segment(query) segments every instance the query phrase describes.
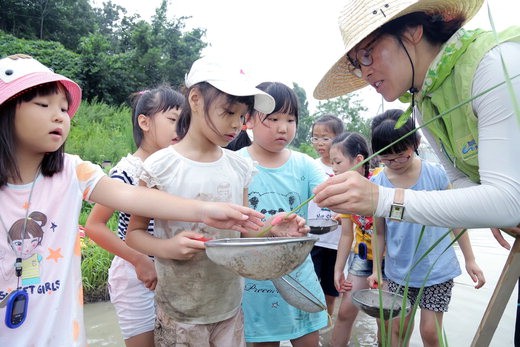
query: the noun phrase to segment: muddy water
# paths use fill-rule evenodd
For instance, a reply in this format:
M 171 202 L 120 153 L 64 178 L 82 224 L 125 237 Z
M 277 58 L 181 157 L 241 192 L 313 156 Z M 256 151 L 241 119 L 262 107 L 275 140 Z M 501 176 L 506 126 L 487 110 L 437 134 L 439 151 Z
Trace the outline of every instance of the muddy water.
M 464 262 L 460 250 L 456 247 L 463 274 L 455 279 L 455 285 L 449 311 L 444 316 L 444 327 L 450 346 L 470 346 L 497 282 L 509 252 L 500 247 L 487 229 L 470 230 L 470 236 L 477 261 L 484 272 L 487 282 L 483 289 L 475 290 L 471 281 L 464 269 Z M 108 302 L 88 304 L 85 307 L 85 322 L 87 326 L 88 343 L 90 347 L 113 346 L 124 346 L 119 330 L 112 305 Z M 513 346 L 517 302 L 517 286 L 512 295 L 492 340 L 490 346 L 496 347 Z M 358 342 L 352 345 L 359 346 L 376 346 L 376 328 L 375 320 L 364 314 L 359 314 L 353 333 L 353 338 L 356 337 Z M 416 327 L 412 336 L 411 347 L 417 347 L 422 346 L 418 326 L 419 312 L 417 312 Z M 322 333 L 321 340 L 323 346 L 328 346 L 330 331 Z M 282 346 L 291 346 L 286 341 Z M 508 238 L 511 244 L 513 238 Z

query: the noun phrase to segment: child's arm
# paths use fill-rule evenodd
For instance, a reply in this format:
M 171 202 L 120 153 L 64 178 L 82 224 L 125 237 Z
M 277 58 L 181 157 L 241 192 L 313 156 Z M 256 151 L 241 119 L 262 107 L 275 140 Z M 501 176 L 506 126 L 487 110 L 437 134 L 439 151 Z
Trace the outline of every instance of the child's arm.
M 336 260 L 334 268 L 334 284 L 338 292 L 345 292 L 350 290 L 351 286 L 346 285 L 346 280 L 344 275 L 344 271 L 346 264 L 348 258 L 351 250 L 354 237 L 354 232 L 353 223 L 350 218 L 341 218 L 341 226 L 342 232 L 338 244 L 338 248 Z
M 381 268 L 381 273 L 377 270 L 382 266 L 382 262 L 385 248 L 385 234 L 386 226 L 385 219 L 380 217 L 374 217 L 373 227 L 374 231 L 371 238 L 373 257 L 373 269 L 372 274 L 367 279 L 370 288 L 374 288 L 379 284 L 383 277 L 383 269 Z
M 476 262 L 467 230 L 464 232 L 463 229 L 453 229 L 452 231 L 455 236 L 457 236 L 461 233 L 463 233 L 458 239 L 458 243 L 464 257 L 466 270 L 474 283 L 477 283 L 474 288 L 479 289 L 484 285 L 486 281 L 483 272 Z
M 126 237 L 126 241 L 129 246 L 143 253 L 148 254 L 165 259 L 188 260 L 198 253 L 205 250 L 204 240 L 200 240 L 202 235 L 192 231 L 183 231 L 177 234 L 173 237 L 169 239 L 161 239 L 149 234 L 147 228 L 150 218 L 132 215 L 129 224 Z
M 138 186 L 129 185 L 108 177 L 102 177 L 90 194 L 90 200 L 115 209 L 135 215 L 168 220 L 181 220 L 191 222 L 202 222 L 212 227 L 223 229 L 231 229 L 243 232 L 250 230 L 258 230 L 263 224 L 261 220 L 264 216 L 258 212 L 246 207 L 230 203 L 201 201 L 192 199 L 187 199 L 176 196 L 154 189 Z
M 107 227 L 107 223 L 115 210 L 102 205 L 96 204 L 90 213 L 86 222 L 85 229 L 88 236 L 98 245 L 111 253 L 116 255 L 124 259 L 130 263 L 135 267 L 137 278 L 144 283 L 147 288 L 154 291 L 157 280 L 157 276 L 154 264 L 150 257 L 135 250 L 130 247 Z

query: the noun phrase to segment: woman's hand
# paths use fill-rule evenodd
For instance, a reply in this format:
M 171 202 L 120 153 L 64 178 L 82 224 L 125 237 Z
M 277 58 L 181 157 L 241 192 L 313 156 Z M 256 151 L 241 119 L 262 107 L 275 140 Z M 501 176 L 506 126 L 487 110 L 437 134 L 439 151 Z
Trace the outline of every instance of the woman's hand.
M 307 235 L 310 229 L 305 223 L 306 223 L 305 219 L 296 214 L 287 215 L 287 212 L 281 212 L 276 214 L 267 221 L 267 224 L 273 225 L 270 231 L 271 236 L 286 237 L 299 237 Z
M 378 186 L 365 178 L 357 172 L 351 171 L 331 177 L 314 189 L 315 196 L 314 200 L 319 207 L 326 207 L 338 213 L 355 214 L 370 216 L 375 212 L 378 200 Z
M 247 207 L 235 204 L 219 202 L 203 202 L 200 213 L 202 222 L 207 225 L 219 229 L 235 230 L 241 232 L 249 232 L 252 230 L 256 231 L 265 224 L 261 221 L 264 215 L 254 210 Z
M 507 250 L 511 250 L 511 246 L 501 233 L 501 231 L 506 233 L 514 237 L 520 237 L 520 226 L 516 226 L 518 227 L 504 228 L 491 228 L 491 231 L 493 235 L 497 241 L 501 246 Z

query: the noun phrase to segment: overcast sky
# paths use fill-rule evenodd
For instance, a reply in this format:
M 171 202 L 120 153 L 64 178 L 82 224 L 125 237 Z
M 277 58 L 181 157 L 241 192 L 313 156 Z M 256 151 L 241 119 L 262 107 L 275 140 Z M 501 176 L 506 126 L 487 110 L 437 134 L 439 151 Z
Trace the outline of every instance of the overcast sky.
M 191 16 L 186 22 L 188 27 L 199 27 L 208 29 L 205 41 L 211 45 L 204 52 L 215 52 L 232 56 L 241 63 L 245 72 L 257 82 L 268 81 L 279 81 L 292 86 L 293 81 L 305 89 L 312 111 L 317 102 L 312 96 L 313 90 L 323 75 L 344 52 L 343 46 L 337 23 L 339 11 L 345 0 L 324 0 L 318 1 L 298 0 L 169 0 L 169 16 Z M 487 8 L 488 3 L 496 28 L 500 30 L 519 22 L 520 10 L 520 0 L 489 0 L 482 8 L 475 18 L 467 24 L 466 28 L 491 28 Z M 139 13 L 143 19 L 150 19 L 162 0 L 133 1 L 123 0 L 111 0 L 127 9 L 128 14 Z M 381 110 L 382 99 L 372 88 L 368 87 L 358 92 L 360 98 L 369 110 L 367 114 L 371 117 Z M 390 104 L 385 102 L 385 109 L 392 107 L 404 108 L 399 102 Z M 94 5 L 99 4 L 103 0 L 95 0 Z

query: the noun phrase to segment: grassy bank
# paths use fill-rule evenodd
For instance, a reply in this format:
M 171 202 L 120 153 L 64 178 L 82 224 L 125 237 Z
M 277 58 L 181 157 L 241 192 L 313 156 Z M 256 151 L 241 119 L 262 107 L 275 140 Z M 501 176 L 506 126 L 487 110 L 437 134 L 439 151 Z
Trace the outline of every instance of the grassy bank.
M 91 240 L 82 231 L 81 249 L 82 247 L 82 258 L 81 267 L 83 280 L 84 300 L 87 303 L 108 300 L 109 298 L 107 283 L 108 277 L 108 270 L 114 255 L 100 247 Z M 85 223 L 92 206 L 85 202 L 79 220 L 80 230 Z M 108 224 L 110 230 L 117 230 L 117 215 L 114 213 Z

